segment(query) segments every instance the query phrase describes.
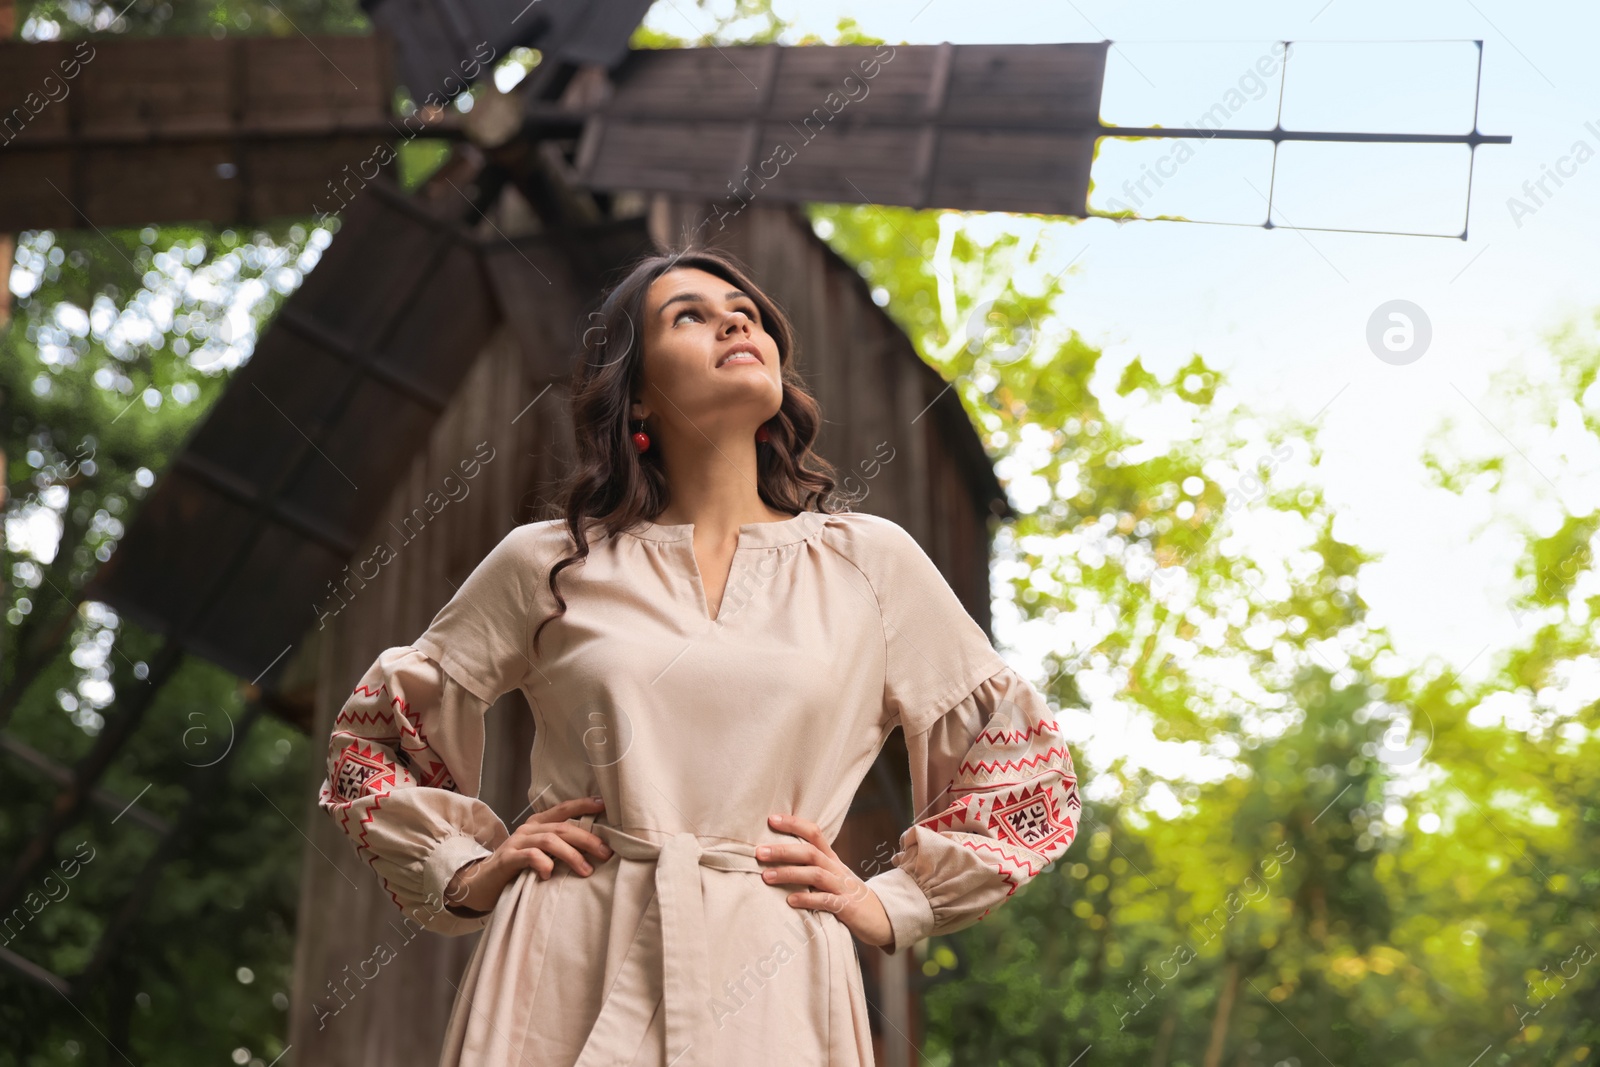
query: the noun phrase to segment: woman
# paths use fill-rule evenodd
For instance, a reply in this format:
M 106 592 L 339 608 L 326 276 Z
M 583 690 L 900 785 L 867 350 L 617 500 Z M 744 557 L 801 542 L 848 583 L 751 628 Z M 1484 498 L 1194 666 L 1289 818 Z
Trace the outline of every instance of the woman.
M 873 1053 L 855 940 L 894 955 L 922 938 L 972 925 L 1068 848 L 1080 806 L 1071 758 L 1042 695 L 1006 666 L 918 544 L 891 520 L 825 509 L 832 469 L 811 453 L 821 415 L 791 366 L 792 332 L 783 312 L 725 255 L 701 251 L 643 259 L 607 295 L 574 369 L 571 396 L 577 460 L 562 493 L 562 517 L 517 527 L 491 551 L 413 644 L 384 650 L 336 717 L 320 802 L 375 869 L 393 900 L 422 927 L 452 936 L 482 929 L 451 1017 L 441 1063 L 447 1067 L 784 1064 L 871 1065 Z M 906 734 L 917 821 L 862 879 L 831 850 L 856 790 L 894 726 Z M 521 689 L 536 719 L 528 818 L 511 832 L 478 796 L 485 710 L 511 689 Z

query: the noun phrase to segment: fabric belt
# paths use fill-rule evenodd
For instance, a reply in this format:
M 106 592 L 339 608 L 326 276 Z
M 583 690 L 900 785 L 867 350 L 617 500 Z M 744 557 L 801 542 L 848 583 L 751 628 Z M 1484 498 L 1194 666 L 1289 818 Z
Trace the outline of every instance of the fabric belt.
M 755 844 L 723 838 L 704 838 L 682 831 L 660 843 L 606 823 L 594 823 L 592 814 L 579 821 L 605 841 L 624 860 L 655 863 L 655 890 L 575 1067 L 614 1067 L 633 1063 L 654 1011 L 647 968 L 652 954 L 660 959 L 662 1006 L 665 1016 L 666 1062 L 674 1067 L 704 1067 L 711 1062 L 709 961 L 708 943 L 700 867 L 757 874 L 768 868 L 755 859 Z

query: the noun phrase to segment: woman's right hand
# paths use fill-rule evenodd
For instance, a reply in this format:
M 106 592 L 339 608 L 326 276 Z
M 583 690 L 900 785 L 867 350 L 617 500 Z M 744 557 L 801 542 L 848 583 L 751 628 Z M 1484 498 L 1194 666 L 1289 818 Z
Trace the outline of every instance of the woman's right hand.
M 599 836 L 578 826 L 575 819 L 604 810 L 604 800 L 586 797 L 561 802 L 528 818 L 490 855 L 469 863 L 456 872 L 446 890 L 446 898 L 450 905 L 482 913 L 491 912 L 505 887 L 524 869 L 533 868 L 540 879 L 548 879 L 554 872 L 556 858 L 561 859 L 584 877 L 592 873 L 592 868 L 578 851 L 588 852 L 602 862 L 611 857 L 612 851 Z

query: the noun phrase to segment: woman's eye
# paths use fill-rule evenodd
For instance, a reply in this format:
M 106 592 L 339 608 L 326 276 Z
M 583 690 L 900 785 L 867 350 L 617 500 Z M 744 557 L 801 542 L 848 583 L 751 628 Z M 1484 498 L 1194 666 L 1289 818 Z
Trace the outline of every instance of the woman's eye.
M 752 306 L 747 307 L 741 307 L 737 309 L 743 312 L 752 323 L 759 326 L 760 322 L 759 312 Z M 672 322 L 675 327 L 685 316 L 692 316 L 697 320 L 701 319 L 700 314 L 696 311 L 686 309 L 678 314 Z

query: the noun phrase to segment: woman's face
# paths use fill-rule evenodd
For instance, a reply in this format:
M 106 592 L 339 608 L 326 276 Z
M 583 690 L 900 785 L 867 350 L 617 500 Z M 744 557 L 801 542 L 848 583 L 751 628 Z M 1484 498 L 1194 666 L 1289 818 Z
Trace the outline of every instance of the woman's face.
M 654 281 L 645 295 L 643 336 L 643 392 L 633 406 L 636 419 L 648 409 L 650 424 L 666 438 L 700 442 L 723 440 L 737 434 L 749 434 L 778 411 L 782 400 L 781 369 L 776 341 L 766 330 L 755 301 L 724 279 L 695 267 L 670 270 Z

